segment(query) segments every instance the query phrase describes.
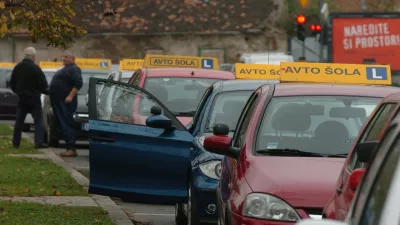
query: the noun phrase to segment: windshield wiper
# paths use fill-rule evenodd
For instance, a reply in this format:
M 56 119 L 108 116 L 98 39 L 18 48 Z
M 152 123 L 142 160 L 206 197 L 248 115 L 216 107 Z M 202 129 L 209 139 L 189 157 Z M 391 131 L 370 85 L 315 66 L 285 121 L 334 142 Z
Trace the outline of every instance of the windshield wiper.
M 280 156 L 302 156 L 321 157 L 326 157 L 322 154 L 316 153 L 303 151 L 296 149 L 290 149 L 286 148 L 284 149 L 264 149 L 256 151 L 256 153 L 263 154 L 263 155 Z
M 339 158 L 347 158 L 348 154 L 349 153 L 342 153 L 338 154 L 330 154 L 326 155 L 326 157 Z
M 196 112 L 197 111 L 189 111 L 187 112 L 174 112 L 172 113 L 176 116 L 194 116 Z

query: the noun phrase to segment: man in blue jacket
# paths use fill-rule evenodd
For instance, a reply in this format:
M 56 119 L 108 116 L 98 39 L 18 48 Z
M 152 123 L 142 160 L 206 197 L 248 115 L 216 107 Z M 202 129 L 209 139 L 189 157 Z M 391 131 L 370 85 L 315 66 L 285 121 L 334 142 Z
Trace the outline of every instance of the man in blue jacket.
M 17 149 L 20 145 L 23 125 L 27 114 L 30 112 L 34 120 L 35 128 L 35 136 L 34 140 L 36 148 L 45 148 L 48 146 L 43 143 L 44 133 L 44 129 L 42 109 L 41 98 L 41 94 L 47 94 L 48 90 L 48 84 L 45 75 L 39 66 L 35 64 L 36 50 L 32 47 L 27 47 L 24 51 L 24 59 L 16 65 L 12 72 L 10 83 L 10 87 L 13 92 L 17 94 L 19 98 L 13 136 L 13 146 Z
M 65 51 L 63 57 L 63 61 L 64 67 L 56 72 L 50 84 L 50 98 L 53 112 L 62 131 L 66 145 L 66 151 L 60 154 L 64 157 L 76 157 L 77 153 L 75 148 L 76 136 L 74 126 L 74 121 L 73 117 L 76 111 L 78 102 L 77 101 L 77 93 L 83 84 L 81 70 L 75 63 L 75 58 L 71 51 Z

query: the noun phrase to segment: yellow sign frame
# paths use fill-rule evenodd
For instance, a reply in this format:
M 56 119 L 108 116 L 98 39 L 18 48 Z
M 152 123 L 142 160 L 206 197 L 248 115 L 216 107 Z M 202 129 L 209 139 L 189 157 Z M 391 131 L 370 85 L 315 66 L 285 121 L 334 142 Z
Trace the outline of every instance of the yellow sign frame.
M 88 58 L 75 58 L 75 63 L 82 69 L 104 70 L 110 70 L 112 65 L 112 63 L 110 59 L 106 59 Z M 56 69 L 63 66 L 63 62 L 55 62 L 41 61 L 40 63 L 39 61 L 39 65 L 42 69 L 46 68 L 49 69 L 53 68 Z
M 8 62 L 0 62 L 0 68 L 14 68 L 16 65 L 16 63 Z
M 236 79 L 246 79 L 267 80 L 280 80 L 280 73 L 281 69 L 280 65 L 260 64 L 254 64 L 236 63 L 235 66 L 235 73 Z
M 144 59 L 122 59 L 120 62 L 120 70 L 125 70 L 134 71 L 143 67 L 144 65 Z
M 188 68 L 207 69 L 220 70 L 218 59 L 217 58 L 209 57 L 182 56 L 157 55 L 146 55 L 144 61 L 143 67 L 148 68 Z

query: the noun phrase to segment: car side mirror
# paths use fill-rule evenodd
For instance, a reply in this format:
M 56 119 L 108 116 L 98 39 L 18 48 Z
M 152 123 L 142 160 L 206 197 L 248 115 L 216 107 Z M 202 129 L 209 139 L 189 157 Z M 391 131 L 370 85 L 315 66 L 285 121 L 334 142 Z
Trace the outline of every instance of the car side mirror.
M 359 169 L 355 169 L 350 176 L 349 181 L 349 186 L 351 190 L 355 191 L 360 184 L 364 176 L 366 169 L 364 168 L 357 168 Z
M 295 224 L 298 225 L 347 225 L 347 223 L 340 221 L 333 220 L 327 219 L 320 220 L 312 219 L 303 219 L 305 220 L 301 220 Z
M 238 156 L 237 152 L 232 149 L 231 149 L 230 145 L 231 145 L 232 138 L 228 136 L 229 132 L 229 128 L 227 125 L 223 124 L 216 124 L 213 128 L 213 135 L 207 136 L 204 140 L 204 147 L 207 151 L 218 154 L 223 155 L 229 156 L 230 157 L 235 158 Z
M 161 107 L 157 106 L 152 106 L 151 110 L 151 114 L 153 114 L 147 118 L 146 121 L 146 125 L 150 127 L 155 128 L 170 129 L 172 126 L 172 122 L 170 119 L 163 115 L 161 115 L 162 110 Z
M 372 141 L 370 142 L 358 143 L 355 148 L 357 153 L 357 157 L 360 162 L 365 163 L 369 163 L 373 155 L 375 150 L 379 143 L 378 141 Z

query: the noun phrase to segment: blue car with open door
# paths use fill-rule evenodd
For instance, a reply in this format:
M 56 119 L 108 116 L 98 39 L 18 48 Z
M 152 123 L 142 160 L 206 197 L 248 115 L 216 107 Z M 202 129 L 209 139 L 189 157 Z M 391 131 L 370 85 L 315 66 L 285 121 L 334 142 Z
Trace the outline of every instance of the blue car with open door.
M 187 203 L 177 203 L 175 212 L 176 222 L 178 225 L 195 224 L 217 223 L 216 188 L 220 178 L 221 168 L 221 160 L 223 156 L 211 153 L 204 149 L 203 144 L 205 137 L 212 135 L 212 130 L 215 124 L 220 123 L 227 123 L 230 129 L 230 134 L 233 134 L 239 117 L 242 110 L 249 97 L 254 90 L 263 84 L 269 83 L 278 81 L 260 80 L 232 80 L 230 81 L 218 81 L 208 88 L 205 92 L 196 111 L 196 113 L 188 129 L 194 138 L 195 147 L 190 155 L 191 167 L 187 175 L 189 179 L 188 190 L 189 197 Z
M 219 179 L 219 168 L 221 156 L 210 153 L 204 150 L 202 142 L 207 135 L 212 134 L 211 128 L 219 119 L 232 125 L 231 131 L 235 129 L 237 119 L 243 107 L 253 90 L 267 81 L 219 81 L 213 84 L 205 93 L 201 101 L 197 112 L 189 129 L 185 128 L 166 107 L 151 94 L 145 90 L 125 83 L 95 78 L 91 78 L 89 92 L 89 108 L 90 180 L 89 193 L 117 197 L 142 203 L 159 204 L 176 204 L 176 218 L 178 224 L 191 224 L 216 223 L 217 219 L 215 189 Z M 135 123 L 134 117 L 147 117 L 145 124 Z M 108 95 L 113 97 L 102 98 L 98 95 Z

